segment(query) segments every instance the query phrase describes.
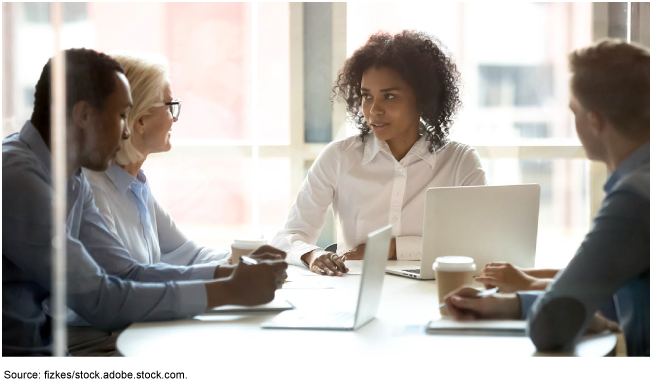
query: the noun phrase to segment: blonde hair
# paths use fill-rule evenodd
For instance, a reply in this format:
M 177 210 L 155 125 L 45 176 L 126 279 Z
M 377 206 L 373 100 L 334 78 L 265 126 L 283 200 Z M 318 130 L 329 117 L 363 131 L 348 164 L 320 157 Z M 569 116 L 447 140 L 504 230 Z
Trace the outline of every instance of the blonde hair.
M 150 54 L 118 52 L 109 54 L 111 58 L 115 59 L 122 67 L 130 85 L 133 103 L 133 107 L 128 110 L 126 117 L 126 124 L 131 133 L 130 138 L 124 141 L 114 160 L 118 165 L 127 165 L 141 161 L 144 157 L 133 145 L 133 135 L 135 124 L 141 117 L 151 114 L 155 104 L 163 102 L 164 90 L 169 78 L 168 61 L 164 56 L 156 54 Z
M 650 49 L 635 43 L 630 43 L 615 39 L 603 39 L 587 47 L 572 52 L 569 56 L 569 66 L 572 73 L 571 88 L 574 95 L 585 109 L 599 113 L 624 135 L 631 137 L 650 134 Z

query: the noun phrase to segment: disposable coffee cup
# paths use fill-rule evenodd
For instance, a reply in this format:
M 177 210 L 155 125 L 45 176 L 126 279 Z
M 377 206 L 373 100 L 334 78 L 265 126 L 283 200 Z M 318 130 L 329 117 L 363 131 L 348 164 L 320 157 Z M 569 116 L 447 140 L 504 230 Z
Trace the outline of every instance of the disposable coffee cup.
M 474 281 L 474 277 L 477 268 L 473 258 L 464 256 L 443 256 L 437 258 L 433 265 L 433 269 L 435 272 L 435 276 L 437 284 L 438 298 L 438 302 L 442 303 L 445 296 L 449 293 L 459 288 L 464 285 L 471 285 Z M 440 311 L 443 315 L 447 315 L 446 308 Z
M 245 239 L 241 238 L 239 239 L 234 239 L 231 245 L 231 263 L 235 264 L 239 263 L 241 256 L 247 255 L 246 256 L 250 255 L 253 251 L 262 246 L 267 244 L 267 239 Z

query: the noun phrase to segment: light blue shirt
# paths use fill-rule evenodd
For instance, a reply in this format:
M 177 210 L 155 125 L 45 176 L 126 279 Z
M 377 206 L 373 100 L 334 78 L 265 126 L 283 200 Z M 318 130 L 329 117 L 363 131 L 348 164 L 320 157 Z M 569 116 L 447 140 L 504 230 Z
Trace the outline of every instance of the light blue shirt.
M 557 275 L 553 283 L 548 286 L 546 292 L 518 292 L 521 301 L 522 317 L 528 319 L 528 334 L 539 350 L 555 350 L 573 347 L 590 323 L 594 313 L 613 298 L 617 317 L 625 336 L 628 355 L 636 356 L 650 356 L 650 141 L 635 151 L 618 166 L 605 185 L 606 198 L 595 219 L 594 225 L 568 266 Z
M 67 179 L 67 305 L 97 329 L 108 331 L 124 328 L 133 322 L 185 318 L 204 312 L 207 305 L 207 295 L 204 282 L 177 280 L 212 279 L 215 266 L 177 267 L 162 264 L 144 265 L 134 261 L 115 235 L 110 232 L 95 206 L 91 189 L 80 170 Z M 50 296 L 52 265 L 51 251 L 52 233 L 52 219 L 51 154 L 44 141 L 31 123 L 27 122 L 20 132 L 4 138 L 2 146 L 2 185 L 3 355 L 51 354 L 51 323 L 43 308 L 43 304 Z
M 176 265 L 191 265 L 216 261 L 220 264 L 226 264 L 230 251 L 203 247 L 188 239 L 178 228 L 169 213 L 160 205 L 151 191 L 151 187 L 142 169 L 135 178 L 119 166 L 113 164 L 104 172 L 98 172 L 82 169 L 92 189 L 96 206 L 103 217 L 110 231 L 116 234 L 135 261 L 146 264 L 163 262 Z

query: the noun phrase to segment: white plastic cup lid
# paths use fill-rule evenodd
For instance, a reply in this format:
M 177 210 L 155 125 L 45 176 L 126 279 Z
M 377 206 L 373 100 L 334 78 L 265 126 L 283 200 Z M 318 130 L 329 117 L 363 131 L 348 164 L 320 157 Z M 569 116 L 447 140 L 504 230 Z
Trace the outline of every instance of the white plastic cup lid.
M 473 258 L 465 256 L 443 256 L 437 258 L 433 265 L 433 269 L 439 271 L 459 272 L 470 271 L 476 271 L 476 265 Z
M 252 239 L 248 238 L 246 239 L 234 239 L 231 245 L 232 247 L 240 249 L 256 249 L 264 245 L 267 245 L 267 240 L 265 239 Z

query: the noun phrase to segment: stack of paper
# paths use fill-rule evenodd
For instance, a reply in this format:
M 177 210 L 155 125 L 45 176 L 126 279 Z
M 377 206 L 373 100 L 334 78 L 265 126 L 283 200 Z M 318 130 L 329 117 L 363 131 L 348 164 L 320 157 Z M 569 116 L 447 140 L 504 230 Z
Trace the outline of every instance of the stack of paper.
M 291 303 L 285 300 L 276 299 L 266 304 L 254 306 L 249 306 L 227 305 L 206 309 L 206 313 L 222 313 L 245 312 L 276 312 L 293 309 L 295 308 Z

